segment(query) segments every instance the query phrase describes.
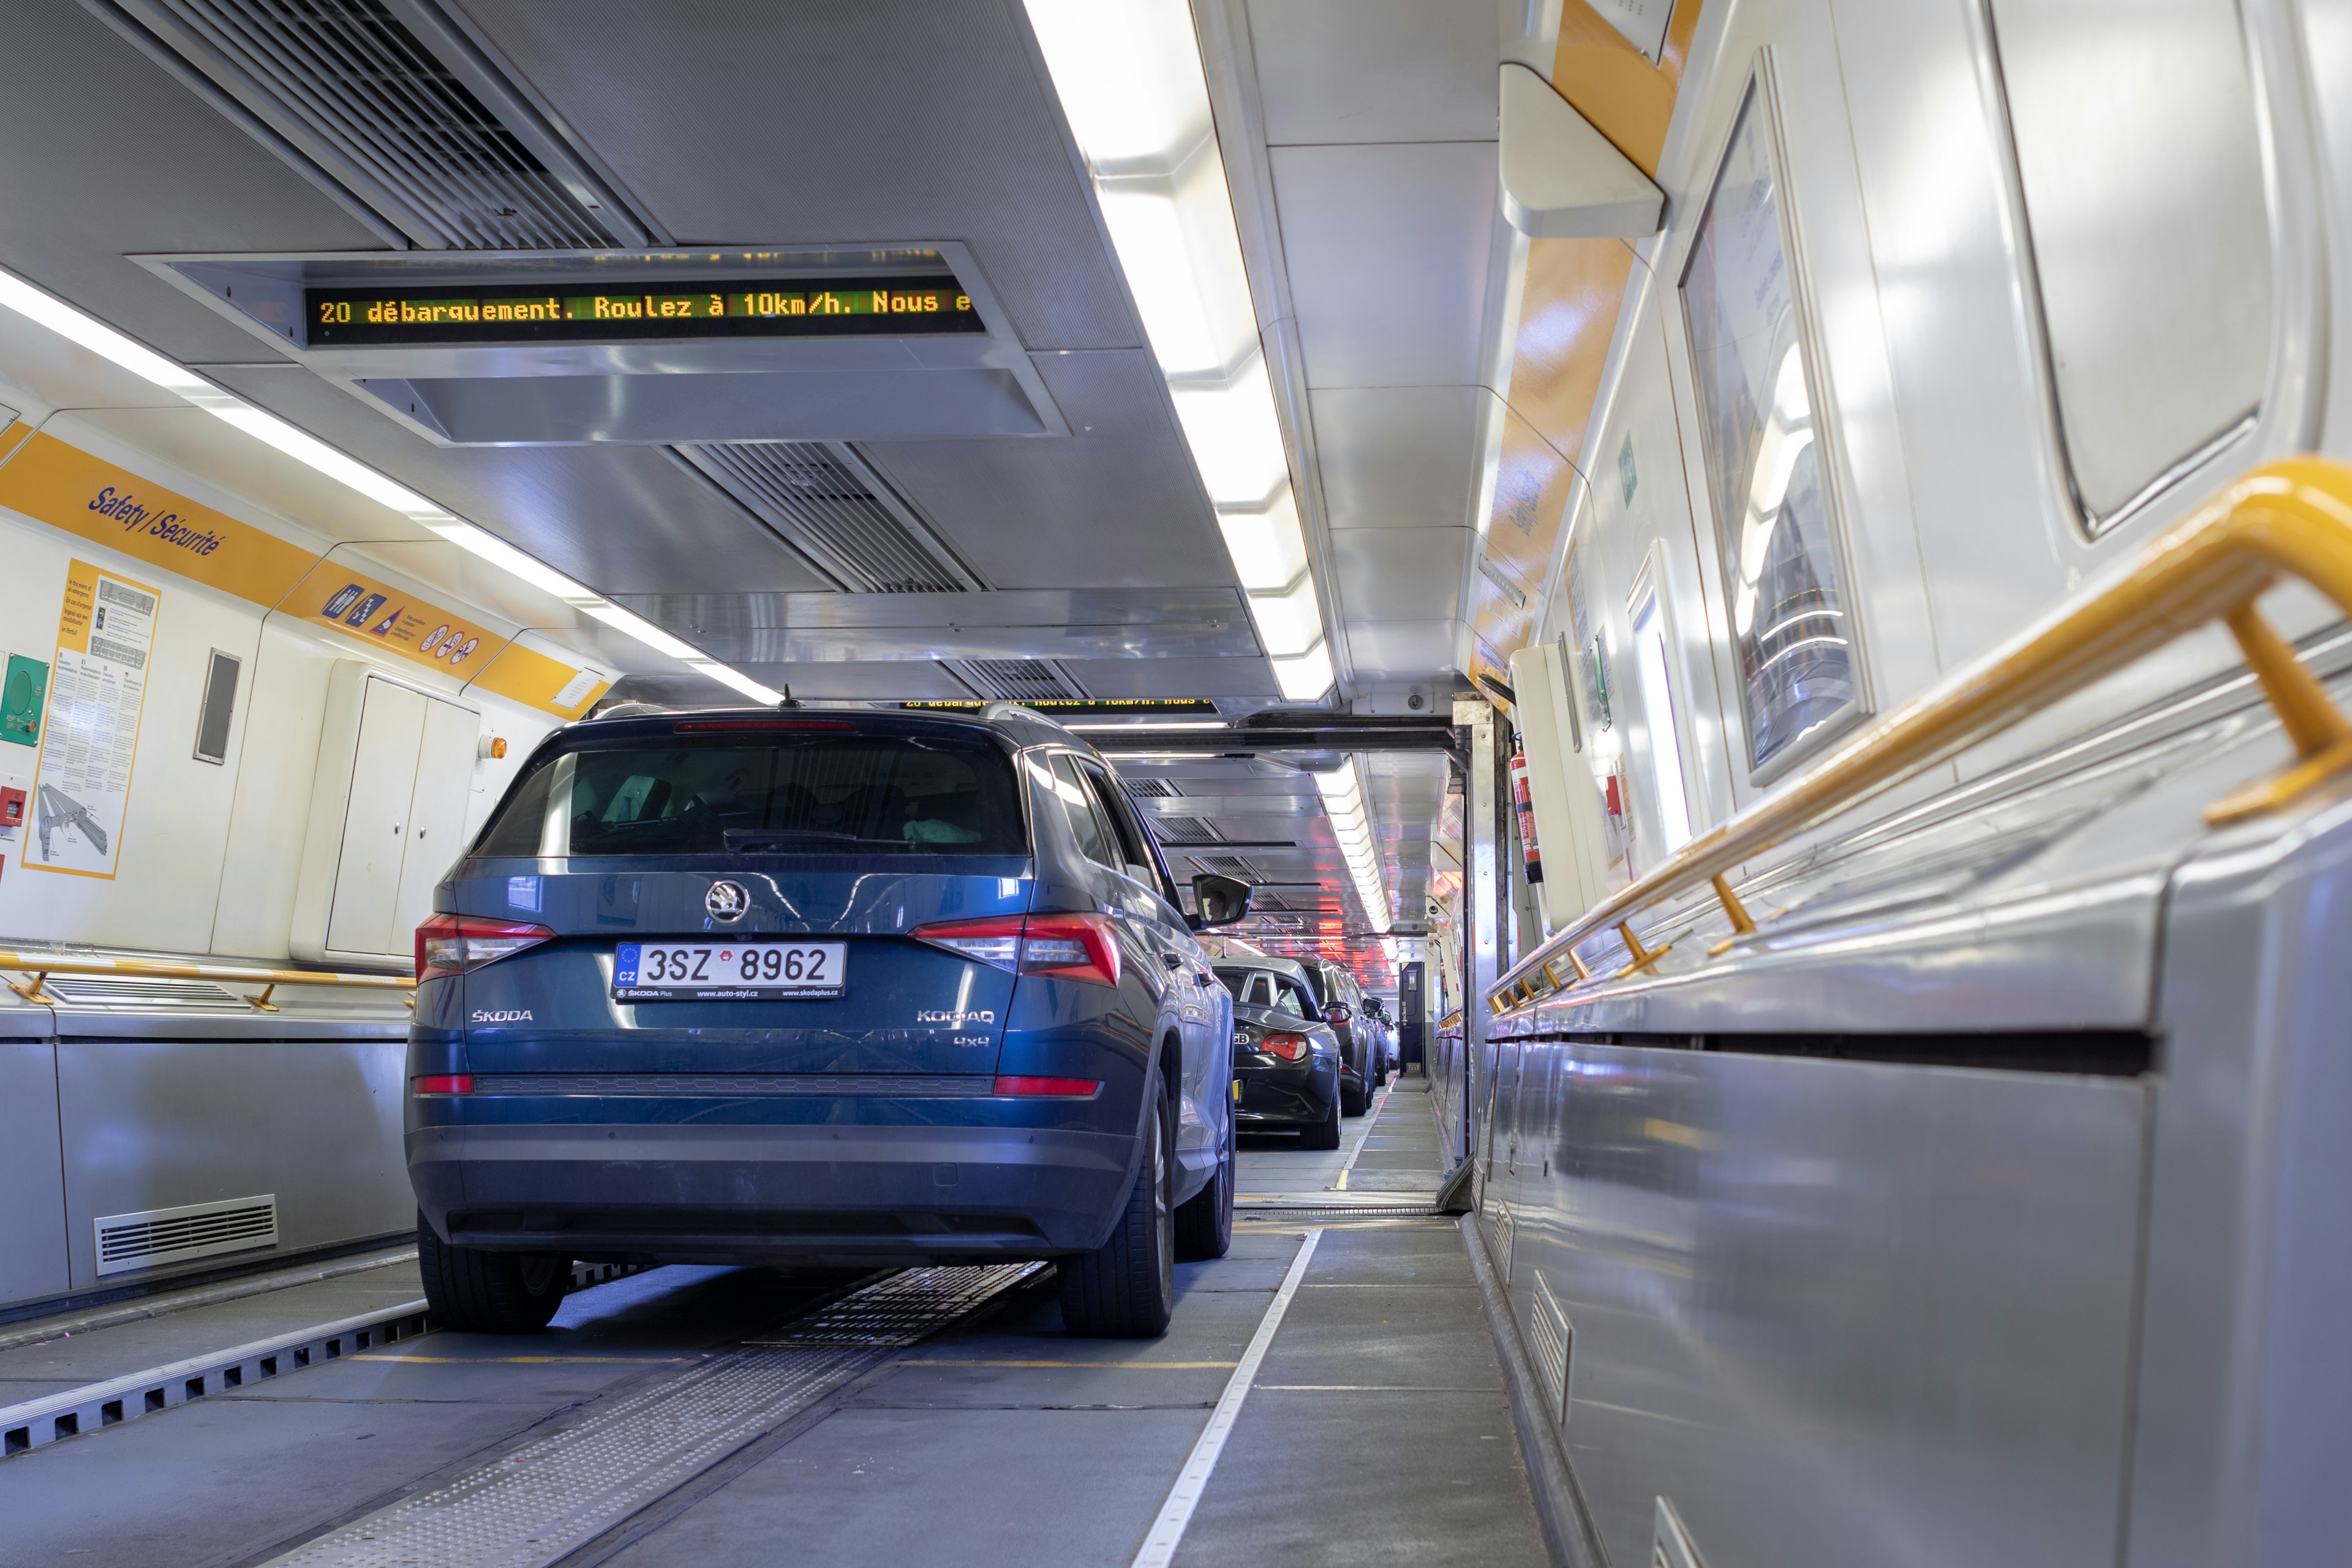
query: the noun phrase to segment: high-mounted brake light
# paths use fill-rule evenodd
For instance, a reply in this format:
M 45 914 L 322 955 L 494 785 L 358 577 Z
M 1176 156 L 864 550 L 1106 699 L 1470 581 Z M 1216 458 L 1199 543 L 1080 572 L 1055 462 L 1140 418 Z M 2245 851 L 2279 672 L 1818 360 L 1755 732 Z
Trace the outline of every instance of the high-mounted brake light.
M 553 938 L 557 933 L 543 925 L 503 921 L 443 912 L 435 914 L 416 929 L 415 945 L 416 977 L 419 982 L 465 973 L 483 965 Z
M 414 1092 L 418 1095 L 456 1095 L 470 1093 L 473 1088 L 473 1079 L 470 1074 L 419 1075 L 411 1080 Z
M 993 917 L 926 924 L 908 932 L 910 937 L 1004 970 L 1117 987 L 1121 971 L 1120 949 L 1115 929 L 1107 916 L 1091 913 L 1055 913 Z
M 1000 1075 L 994 1079 L 993 1094 L 1001 1097 L 1090 1099 L 1101 1089 L 1101 1080 L 1034 1075 Z
M 850 721 L 843 720 L 806 719 L 716 719 L 683 721 L 674 726 L 673 733 L 692 733 L 723 731 L 847 731 L 856 727 Z

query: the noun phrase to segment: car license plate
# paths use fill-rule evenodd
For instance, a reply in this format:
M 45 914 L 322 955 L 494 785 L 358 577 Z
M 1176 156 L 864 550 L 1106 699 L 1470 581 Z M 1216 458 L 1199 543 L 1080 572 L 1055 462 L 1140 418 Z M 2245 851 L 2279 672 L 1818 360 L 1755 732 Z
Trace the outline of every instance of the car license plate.
M 612 988 L 615 1001 L 827 999 L 844 995 L 846 943 L 770 942 L 618 943 Z

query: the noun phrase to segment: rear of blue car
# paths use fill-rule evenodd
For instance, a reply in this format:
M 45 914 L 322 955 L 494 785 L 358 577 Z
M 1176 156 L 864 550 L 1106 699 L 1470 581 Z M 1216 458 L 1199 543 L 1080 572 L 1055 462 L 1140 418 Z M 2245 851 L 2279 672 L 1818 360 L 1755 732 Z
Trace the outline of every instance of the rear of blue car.
M 1116 923 L 1097 910 L 1037 909 L 1039 880 L 1013 748 L 985 725 L 927 717 L 782 715 L 635 719 L 572 728 L 535 756 L 420 930 L 406 1148 L 431 1265 L 460 1272 L 478 1327 L 531 1326 L 563 1260 L 799 1261 L 857 1265 L 1049 1257 L 1101 1247 L 1135 1188 L 1152 1058 L 1151 1000 L 1124 963 Z

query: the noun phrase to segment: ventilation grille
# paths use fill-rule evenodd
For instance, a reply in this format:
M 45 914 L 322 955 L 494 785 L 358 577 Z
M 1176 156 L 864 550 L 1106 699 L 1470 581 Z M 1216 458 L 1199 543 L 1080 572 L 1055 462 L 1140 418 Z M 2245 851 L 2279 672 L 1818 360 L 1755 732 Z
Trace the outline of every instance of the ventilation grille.
M 1157 816 L 1152 818 L 1152 828 L 1160 844 L 1177 846 L 1202 846 L 1221 844 L 1225 841 L 1224 835 L 1211 821 L 1196 816 Z
M 100 1277 L 220 1254 L 274 1247 L 278 1237 L 274 1194 L 96 1218 L 97 1273 Z
M 902 502 L 888 494 L 843 447 L 819 442 L 686 444 L 677 453 L 855 593 L 954 593 L 973 585 L 942 559 Z
M 1181 792 L 1171 782 L 1158 778 L 1132 778 L 1123 777 L 1122 782 L 1129 795 L 1141 798 L 1169 798 L 1180 796 Z
M 952 667 L 981 696 L 993 700 L 1020 702 L 1045 700 L 1076 700 L 1085 696 L 1048 661 L 1018 659 L 957 660 Z
M 1512 1279 L 1512 1266 L 1516 1230 L 1515 1214 L 1508 1203 L 1497 1203 L 1491 1228 L 1492 1249 L 1497 1271 L 1507 1292 Z
M 1556 1423 L 1565 1423 L 1569 1414 L 1568 1394 L 1573 1329 L 1539 1268 L 1533 1270 L 1533 1300 L 1529 1318 L 1528 1351 L 1551 1398 L 1551 1410 Z
M 536 123 L 518 91 L 507 87 L 508 113 L 533 132 L 527 142 L 379 0 L 85 0 L 119 26 L 146 34 L 355 196 L 426 247 L 467 249 L 596 248 L 638 241 L 634 223 L 618 226 L 583 170 L 551 171 L 540 153 L 556 149 L 552 133 Z M 469 59 L 492 92 L 486 63 Z
M 1202 871 L 1250 882 L 1266 880 L 1265 873 L 1252 861 L 1244 857 L 1194 854 L 1189 857 Z
M 43 993 L 68 1005 L 103 1007 L 194 1007 L 247 1009 L 246 1000 L 218 985 L 204 981 L 97 976 L 51 976 L 44 984 Z

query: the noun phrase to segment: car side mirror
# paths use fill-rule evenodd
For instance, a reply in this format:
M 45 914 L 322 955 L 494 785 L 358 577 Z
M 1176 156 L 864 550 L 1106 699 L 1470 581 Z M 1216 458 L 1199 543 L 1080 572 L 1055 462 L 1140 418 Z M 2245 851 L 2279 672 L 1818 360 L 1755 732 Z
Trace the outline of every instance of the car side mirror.
M 1326 1008 L 1324 1016 L 1327 1021 L 1342 1025 L 1349 1023 L 1352 1016 L 1349 1008 L 1344 1004 L 1335 1004 Z
M 1249 916 L 1252 895 L 1252 887 L 1234 879 L 1204 872 L 1194 877 L 1192 883 L 1197 912 L 1187 921 L 1195 931 L 1235 923 Z

